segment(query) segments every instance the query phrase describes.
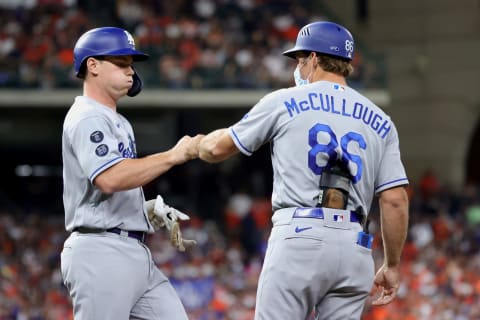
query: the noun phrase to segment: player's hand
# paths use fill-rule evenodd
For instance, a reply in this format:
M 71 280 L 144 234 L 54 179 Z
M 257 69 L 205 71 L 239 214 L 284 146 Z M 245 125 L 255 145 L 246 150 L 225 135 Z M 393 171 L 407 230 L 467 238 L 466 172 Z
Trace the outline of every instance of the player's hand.
M 380 296 L 371 303 L 374 305 L 385 305 L 391 302 L 395 299 L 400 283 L 400 273 L 398 267 L 388 267 L 385 265 L 383 265 L 376 274 L 374 282 L 374 289 L 372 294 L 376 294 L 380 291 Z
M 166 226 L 169 231 L 171 231 L 175 222 L 179 220 L 189 220 L 190 218 L 188 215 L 174 208 L 167 205 L 164 201 L 161 195 L 157 195 L 154 205 L 153 211 L 155 215 L 159 217 L 163 221 L 162 226 Z
M 162 218 L 156 214 L 155 213 L 154 211 L 156 199 L 152 199 L 145 202 L 144 206 L 147 213 L 148 218 L 155 231 L 157 231 L 161 228 L 165 226 L 165 224 Z
M 201 139 L 205 136 L 202 134 L 198 134 L 197 136 L 191 137 L 187 135 L 181 138 L 177 143 L 172 149 L 172 150 L 176 156 L 175 164 L 181 164 L 187 161 L 198 158 L 199 154 L 199 146 Z
M 176 209 L 165 204 L 163 199 L 161 195 L 157 195 L 157 197 L 154 201 L 154 205 L 153 212 L 157 219 L 161 221 L 158 225 L 161 227 L 165 226 L 170 232 L 170 238 L 172 245 L 180 251 L 186 251 L 184 249 L 192 246 L 196 244 L 195 240 L 183 239 L 180 228 L 179 220 L 182 221 L 188 220 L 191 218 L 189 216 Z

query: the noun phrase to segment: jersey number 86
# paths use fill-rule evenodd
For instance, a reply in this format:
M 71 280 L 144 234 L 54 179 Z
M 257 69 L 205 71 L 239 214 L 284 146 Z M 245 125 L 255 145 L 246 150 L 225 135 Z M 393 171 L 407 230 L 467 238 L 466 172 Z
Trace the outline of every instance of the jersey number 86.
M 340 138 L 340 146 L 336 135 L 329 125 L 316 123 L 309 131 L 309 144 L 311 148 L 308 153 L 308 167 L 317 175 L 321 175 L 323 171 L 329 164 L 334 162 L 340 158 L 342 162 L 347 163 L 349 168 L 351 163 L 355 164 L 357 169 L 355 176 L 352 175 L 352 183 L 357 183 L 362 177 L 363 167 L 362 158 L 358 155 L 349 153 L 348 146 L 351 142 L 356 142 L 361 149 L 366 149 L 366 142 L 361 134 L 354 132 L 348 132 Z M 323 166 L 318 165 L 317 160 L 317 155 L 320 153 L 326 154 L 327 160 L 326 164 Z M 325 144 L 318 142 L 318 134 L 324 132 L 329 138 L 329 142 Z M 338 154 L 341 149 L 340 156 Z

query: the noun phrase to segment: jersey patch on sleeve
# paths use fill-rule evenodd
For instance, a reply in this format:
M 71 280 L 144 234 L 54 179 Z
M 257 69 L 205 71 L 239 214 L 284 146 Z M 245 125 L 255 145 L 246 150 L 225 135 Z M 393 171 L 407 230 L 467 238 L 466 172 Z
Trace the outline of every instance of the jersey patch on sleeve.
M 98 131 L 94 131 L 90 136 L 90 138 L 91 142 L 96 143 L 97 143 L 101 142 L 104 138 L 104 136 L 103 132 L 96 130 Z
M 98 146 L 97 147 L 95 150 L 96 155 L 100 157 L 102 157 L 106 155 L 108 153 L 109 149 L 107 145 L 106 144 L 102 144 Z

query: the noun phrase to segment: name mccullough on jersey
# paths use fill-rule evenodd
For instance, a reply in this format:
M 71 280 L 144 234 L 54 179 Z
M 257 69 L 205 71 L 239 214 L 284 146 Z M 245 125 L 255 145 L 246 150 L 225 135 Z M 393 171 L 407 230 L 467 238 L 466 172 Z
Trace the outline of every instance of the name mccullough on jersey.
M 361 120 L 372 129 L 380 136 L 384 139 L 387 135 L 391 128 L 389 118 L 386 119 L 371 108 L 359 102 L 351 102 L 344 98 L 339 99 L 339 98 L 332 95 L 312 92 L 308 92 L 308 93 L 304 100 L 297 100 L 293 97 L 288 101 L 284 101 L 284 104 L 291 118 L 292 118 L 298 114 L 308 111 L 321 111 Z

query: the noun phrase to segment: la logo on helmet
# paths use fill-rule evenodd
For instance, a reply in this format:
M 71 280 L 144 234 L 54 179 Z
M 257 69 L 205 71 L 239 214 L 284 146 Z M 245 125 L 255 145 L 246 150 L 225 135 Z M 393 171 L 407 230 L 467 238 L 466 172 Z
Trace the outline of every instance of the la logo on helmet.
M 131 34 L 128 31 L 124 30 L 125 35 L 126 33 L 128 43 L 133 47 L 135 47 L 135 43 L 133 38 Z

